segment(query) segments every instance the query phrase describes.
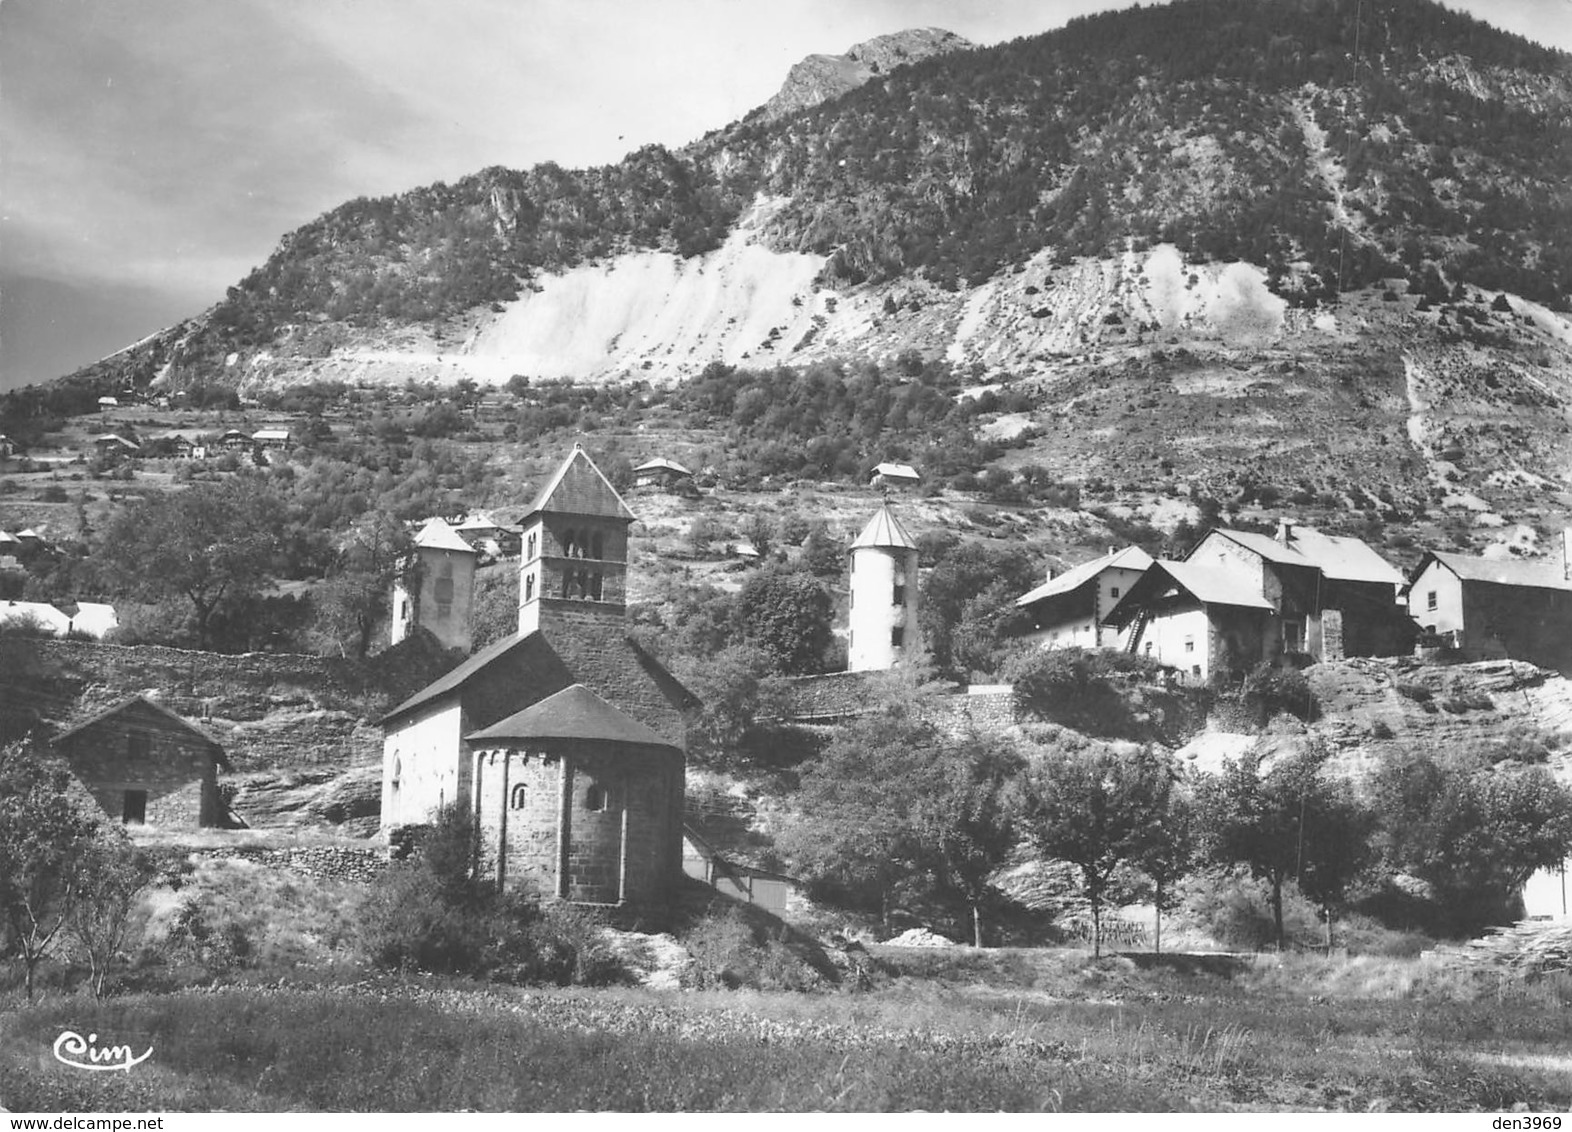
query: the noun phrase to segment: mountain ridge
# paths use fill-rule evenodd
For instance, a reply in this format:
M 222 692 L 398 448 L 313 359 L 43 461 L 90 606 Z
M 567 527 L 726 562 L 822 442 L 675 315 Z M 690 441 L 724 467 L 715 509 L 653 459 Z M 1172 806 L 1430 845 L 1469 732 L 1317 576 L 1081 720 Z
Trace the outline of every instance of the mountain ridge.
M 1246 490 L 1264 478 L 1363 507 L 1382 490 L 1406 507 L 1453 506 L 1481 516 L 1530 515 L 1572 478 L 1565 441 L 1572 402 L 1572 222 L 1572 58 L 1421 0 L 1360 5 L 1350 0 L 1184 0 L 1172 6 L 1090 16 L 1042 36 L 928 56 L 772 121 L 760 110 L 677 151 L 650 145 L 594 170 L 495 168 L 386 199 L 351 201 L 287 235 L 274 255 L 211 310 L 79 375 L 81 386 L 276 387 L 304 381 L 504 383 L 515 374 L 596 382 L 679 382 L 714 367 L 814 366 L 915 354 L 947 361 L 983 385 L 1015 382 L 1035 392 L 1037 408 L 988 425 L 1075 480 L 1185 474 Z

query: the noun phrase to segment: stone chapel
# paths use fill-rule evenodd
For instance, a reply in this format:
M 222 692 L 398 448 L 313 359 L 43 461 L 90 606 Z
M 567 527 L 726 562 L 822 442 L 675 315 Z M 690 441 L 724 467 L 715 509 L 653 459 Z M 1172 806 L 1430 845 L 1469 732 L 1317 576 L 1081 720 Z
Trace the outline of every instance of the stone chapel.
M 536 496 L 523 521 L 518 630 L 486 647 L 384 716 L 382 828 L 424 823 L 449 802 L 472 808 L 478 823 L 477 868 L 506 888 L 529 884 L 545 895 L 595 904 L 657 904 L 668 900 L 681 872 L 685 734 L 684 713 L 698 704 L 693 696 L 627 633 L 625 602 L 630 525 L 636 517 L 581 446 L 576 446 Z

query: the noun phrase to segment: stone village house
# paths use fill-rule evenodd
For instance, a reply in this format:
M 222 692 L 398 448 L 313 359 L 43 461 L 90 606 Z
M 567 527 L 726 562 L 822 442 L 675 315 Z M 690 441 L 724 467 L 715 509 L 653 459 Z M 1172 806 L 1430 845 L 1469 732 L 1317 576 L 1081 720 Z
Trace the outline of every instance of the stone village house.
M 506 887 L 526 885 L 566 899 L 608 904 L 659 905 L 667 900 L 680 875 L 686 710 L 698 701 L 627 633 L 625 603 L 629 526 L 636 518 L 584 450 L 577 446 L 541 490 L 524 518 L 517 632 L 483 649 L 384 716 L 382 828 L 428 821 L 440 807 L 454 802 L 473 809 L 482 833 L 477 863 Z M 613 878 L 608 860 L 620 861 Z
M 52 741 L 52 748 L 110 818 L 131 825 L 146 824 L 174 829 L 222 825 L 226 813 L 218 792 L 217 770 L 230 768 L 220 745 L 196 726 L 151 699 L 135 695 L 57 734 Z
M 1105 620 L 1128 634 L 1128 649 L 1154 658 L 1198 681 L 1237 675 L 1261 663 L 1297 656 L 1316 661 L 1339 660 L 1349 656 L 1396 656 L 1411 651 L 1416 630 L 1398 598 L 1403 576 L 1358 538 L 1326 535 L 1284 520 L 1275 537 L 1221 528 L 1210 531 L 1181 561 L 1157 560 L 1120 600 Z
M 1572 531 L 1563 532 L 1561 560 L 1492 559 L 1435 551 L 1428 552 L 1412 571 L 1406 589 L 1407 607 L 1413 619 L 1455 656 L 1467 661 L 1512 658 L 1572 675 L 1572 564 L 1567 557 L 1572 548 Z
M 1044 583 L 1016 600 L 1015 604 L 1032 618 L 1032 628 L 1023 638 L 1045 649 L 1078 647 L 1124 649 L 1129 645 L 1128 634 L 1117 631 L 1103 621 L 1119 600 L 1154 562 L 1149 554 L 1133 545 L 1079 565 L 1057 577 L 1049 576 Z

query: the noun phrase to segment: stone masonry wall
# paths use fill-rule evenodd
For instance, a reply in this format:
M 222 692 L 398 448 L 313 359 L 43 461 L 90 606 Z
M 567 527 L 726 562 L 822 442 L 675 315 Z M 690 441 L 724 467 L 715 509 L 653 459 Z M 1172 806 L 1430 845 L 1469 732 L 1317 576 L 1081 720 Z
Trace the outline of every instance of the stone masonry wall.
M 533 886 L 542 894 L 587 903 L 657 903 L 667 898 L 680 867 L 682 800 L 681 755 L 660 749 L 621 749 L 574 743 L 569 754 L 488 749 L 479 758 L 477 789 L 480 834 L 479 875 L 491 879 L 501 877 L 506 888 Z M 566 846 L 560 841 L 565 756 L 568 800 Z M 590 809 L 589 797 L 592 787 L 607 792 L 604 808 Z M 560 877 L 565 864 L 566 884 Z
M 236 846 L 231 847 L 195 849 L 193 856 L 246 859 L 271 868 L 282 868 L 316 878 L 368 883 L 376 880 L 389 865 L 386 852 L 378 849 L 343 846 L 303 846 L 287 848 L 266 848 L 258 846 Z
M 380 761 L 381 730 L 376 721 L 384 710 L 429 682 L 456 661 L 423 633 L 365 662 L 337 658 L 271 653 L 223 654 L 154 646 L 120 646 L 96 642 L 0 637 L 0 731 L 17 736 L 36 729 L 49 733 L 134 694 L 144 694 L 202 727 L 222 745 L 236 773 L 281 766 L 362 764 Z

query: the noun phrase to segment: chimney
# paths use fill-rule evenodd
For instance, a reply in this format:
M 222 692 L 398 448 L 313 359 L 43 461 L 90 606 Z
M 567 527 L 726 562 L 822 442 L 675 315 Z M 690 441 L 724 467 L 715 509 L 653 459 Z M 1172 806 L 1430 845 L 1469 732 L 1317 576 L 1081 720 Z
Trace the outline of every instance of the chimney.
M 1053 567 L 1049 566 L 1045 568 L 1045 582 L 1053 580 L 1054 574 Z
M 1276 540 L 1286 547 L 1293 538 L 1294 524 L 1293 518 L 1284 516 L 1279 519 Z

